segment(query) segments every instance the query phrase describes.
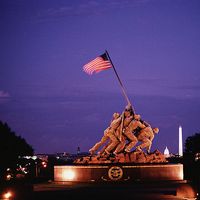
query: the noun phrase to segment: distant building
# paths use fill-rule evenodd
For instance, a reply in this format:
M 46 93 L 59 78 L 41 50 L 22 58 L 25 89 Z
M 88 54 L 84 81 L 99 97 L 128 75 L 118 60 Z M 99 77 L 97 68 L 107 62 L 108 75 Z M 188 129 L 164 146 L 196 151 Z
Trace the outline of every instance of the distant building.
M 36 157 L 41 160 L 44 161 L 48 161 L 48 155 L 46 154 L 37 154 Z
M 170 154 L 168 149 L 166 145 L 165 151 L 164 149 L 164 154 L 166 158 L 171 156 L 170 155 Z
M 77 154 L 80 154 L 80 147 L 78 145 L 77 150 Z
M 179 155 L 180 157 L 183 156 L 183 145 L 182 132 L 182 128 L 183 127 L 179 126 Z

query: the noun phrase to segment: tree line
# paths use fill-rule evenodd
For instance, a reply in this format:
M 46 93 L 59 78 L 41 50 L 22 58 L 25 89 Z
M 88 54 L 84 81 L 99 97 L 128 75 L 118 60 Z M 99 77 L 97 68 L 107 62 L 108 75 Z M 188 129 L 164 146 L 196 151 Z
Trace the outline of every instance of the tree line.
M 32 146 L 26 142 L 26 140 L 20 136 L 16 135 L 16 133 L 11 130 L 7 123 L 2 123 L 4 122 L 0 121 L 0 161 L 1 165 L 0 167 L 3 168 L 9 167 L 15 165 L 19 157 L 24 156 L 31 156 L 34 154 L 34 150 Z

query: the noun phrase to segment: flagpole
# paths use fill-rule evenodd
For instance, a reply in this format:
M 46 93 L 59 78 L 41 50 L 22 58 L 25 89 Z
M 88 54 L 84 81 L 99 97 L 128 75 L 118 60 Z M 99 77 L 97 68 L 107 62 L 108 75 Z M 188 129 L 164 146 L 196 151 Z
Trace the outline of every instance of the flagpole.
M 130 105 L 131 105 L 130 101 L 125 91 L 125 89 L 123 85 L 117 72 L 111 59 L 106 49 L 105 52 L 111 64 L 116 75 L 122 90 L 124 96 L 129 106 Z

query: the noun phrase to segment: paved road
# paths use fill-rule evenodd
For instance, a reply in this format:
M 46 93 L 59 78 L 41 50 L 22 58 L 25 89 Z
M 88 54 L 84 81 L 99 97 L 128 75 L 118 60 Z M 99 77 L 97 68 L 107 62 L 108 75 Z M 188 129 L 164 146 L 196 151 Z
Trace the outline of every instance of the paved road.
M 69 183 L 46 183 L 34 184 L 34 195 L 33 199 L 42 200 L 46 199 L 55 200 L 65 200 L 70 199 L 68 200 L 77 199 L 92 199 L 94 200 L 99 199 L 103 200 L 108 199 L 117 199 L 126 200 L 124 199 L 130 200 L 134 199 L 141 200 L 172 200 L 191 199 L 195 198 L 185 198 L 176 196 L 176 191 L 180 184 L 185 184 L 184 182 L 180 183 L 181 182 L 172 182 L 166 181 L 164 182 L 152 182 L 140 183 L 142 182 L 136 183 L 78 183 L 78 184 L 67 182 Z

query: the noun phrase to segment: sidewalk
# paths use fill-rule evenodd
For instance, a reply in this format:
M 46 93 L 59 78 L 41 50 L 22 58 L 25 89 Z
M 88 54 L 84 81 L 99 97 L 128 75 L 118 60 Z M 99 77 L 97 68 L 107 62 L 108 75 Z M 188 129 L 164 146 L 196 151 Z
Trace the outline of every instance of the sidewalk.
M 60 199 L 58 200 L 66 199 L 95 199 L 93 200 L 99 199 L 103 200 L 108 199 L 112 200 L 116 199 L 120 199 L 124 200 L 124 198 L 130 199 L 145 200 L 149 200 L 153 199 L 160 200 L 180 200 L 187 199 L 193 200 L 196 198 L 191 198 L 184 196 L 185 195 L 180 196 L 181 192 L 179 190 L 179 194 L 177 194 L 177 187 L 188 185 L 185 180 L 180 182 L 175 181 L 168 181 L 162 182 L 156 181 L 158 182 L 153 182 L 117 183 L 81 183 L 61 182 L 57 183 L 55 182 L 35 184 L 34 187 L 34 199 Z M 182 193 L 187 194 L 184 190 Z

